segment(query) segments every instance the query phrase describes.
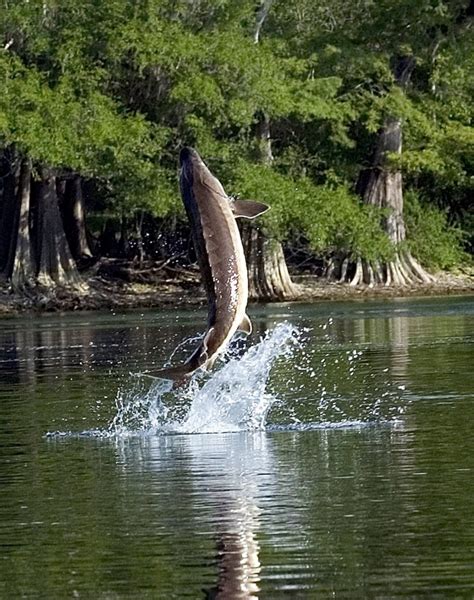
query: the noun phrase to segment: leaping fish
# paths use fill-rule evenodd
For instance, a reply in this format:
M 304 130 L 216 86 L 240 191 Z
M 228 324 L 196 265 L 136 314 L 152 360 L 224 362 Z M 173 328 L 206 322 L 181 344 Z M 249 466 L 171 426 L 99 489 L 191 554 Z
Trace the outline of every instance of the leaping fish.
M 236 221 L 240 217 L 252 219 L 267 211 L 270 207 L 263 203 L 230 198 L 226 193 L 221 183 L 211 172 L 201 158 L 196 150 L 185 146 L 180 153 L 180 190 L 192 231 L 194 245 L 208 301 L 208 320 L 207 329 L 200 344 L 193 353 L 183 364 L 156 372 L 155 376 L 176 381 L 183 381 L 199 368 L 208 370 L 212 367 L 218 355 L 222 353 L 238 329 L 250 335 L 252 328 L 251 322 L 246 312 L 248 297 L 248 279 L 246 262 L 240 234 Z

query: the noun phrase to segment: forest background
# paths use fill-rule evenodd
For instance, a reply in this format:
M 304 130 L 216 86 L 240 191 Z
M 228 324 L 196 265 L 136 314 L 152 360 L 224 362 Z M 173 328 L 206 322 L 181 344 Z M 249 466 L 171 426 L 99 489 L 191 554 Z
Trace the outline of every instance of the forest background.
M 272 209 L 255 225 L 242 227 L 252 294 L 256 298 L 289 298 L 297 295 L 286 267 L 357 286 L 431 284 L 437 271 L 469 265 L 474 244 L 474 134 L 472 126 L 474 89 L 474 3 L 468 0 L 263 0 L 2 0 L 0 16 L 0 275 L 7 292 L 31 298 L 65 288 L 83 292 L 89 278 L 98 274 L 109 256 L 107 275 L 114 276 L 109 260 L 121 258 L 149 270 L 178 273 L 193 262 L 189 230 L 179 194 L 177 157 L 183 144 L 195 147 L 229 193 L 270 203 Z

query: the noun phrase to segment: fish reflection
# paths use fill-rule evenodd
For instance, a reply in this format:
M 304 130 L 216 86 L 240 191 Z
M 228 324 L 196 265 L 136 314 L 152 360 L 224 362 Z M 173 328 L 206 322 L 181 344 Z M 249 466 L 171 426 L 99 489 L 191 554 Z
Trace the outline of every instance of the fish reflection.
M 213 508 L 212 520 L 216 525 L 215 543 L 218 574 L 216 583 L 211 587 L 203 589 L 204 598 L 215 600 L 249 600 L 258 598 L 261 565 L 259 556 L 260 550 L 258 539 L 261 511 L 259 506 L 262 484 L 266 482 L 265 488 L 272 483 L 273 464 L 270 441 L 264 432 L 212 436 L 212 444 L 208 436 L 190 436 L 186 438 L 186 446 L 189 451 L 193 472 L 207 472 L 207 476 L 195 479 L 194 485 L 199 493 L 207 497 Z
M 218 572 L 218 580 L 216 586 L 203 590 L 205 599 L 221 600 L 228 599 L 258 599 L 259 585 L 259 576 L 261 568 L 259 557 L 260 547 L 255 535 L 258 525 L 259 510 L 256 505 L 242 503 L 239 511 L 241 516 L 240 520 L 236 522 L 234 527 L 218 532 L 216 541 Z
M 226 467 L 226 475 L 229 485 L 228 494 L 220 494 L 220 506 L 217 512 L 217 527 L 216 540 L 218 579 L 213 587 L 203 590 L 205 599 L 225 600 L 230 598 L 246 600 L 258 598 L 261 566 L 259 556 L 260 548 L 257 535 L 260 524 L 260 511 L 257 501 L 258 490 L 252 477 L 257 464 L 248 464 L 252 459 L 252 451 L 240 457 L 235 445 L 231 444 L 221 466 Z M 263 442 L 263 447 L 266 451 L 266 439 L 262 436 L 258 442 Z M 262 445 L 259 443 L 259 455 L 261 456 Z
M 198 515 L 193 517 L 193 529 L 196 533 L 203 528 L 214 530 L 215 550 L 215 565 L 217 569 L 217 580 L 201 587 L 203 598 L 217 600 L 249 600 L 258 598 L 261 567 L 258 533 L 261 527 L 261 501 L 277 484 L 271 438 L 264 432 L 241 432 L 243 433 L 181 436 L 160 436 L 140 440 L 139 446 L 122 445 L 120 462 L 146 471 L 166 469 L 170 467 L 182 473 L 184 468 L 188 471 L 193 498 L 199 498 Z

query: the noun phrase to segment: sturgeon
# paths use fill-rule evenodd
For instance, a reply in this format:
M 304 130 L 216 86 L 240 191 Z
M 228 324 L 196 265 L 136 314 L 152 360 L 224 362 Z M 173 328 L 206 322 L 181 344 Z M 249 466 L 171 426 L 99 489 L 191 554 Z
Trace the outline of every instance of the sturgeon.
M 180 191 L 191 227 L 194 245 L 207 297 L 208 307 L 207 329 L 200 344 L 193 353 L 183 364 L 158 371 L 155 376 L 181 382 L 198 369 L 210 370 L 216 359 L 224 350 L 237 330 L 250 334 L 252 330 L 251 322 L 246 312 L 248 297 L 248 274 L 242 242 L 236 219 L 240 217 L 252 219 L 267 211 L 269 206 L 259 202 L 230 198 L 226 193 L 221 183 L 211 172 L 201 158 L 196 150 L 185 146 L 180 153 Z

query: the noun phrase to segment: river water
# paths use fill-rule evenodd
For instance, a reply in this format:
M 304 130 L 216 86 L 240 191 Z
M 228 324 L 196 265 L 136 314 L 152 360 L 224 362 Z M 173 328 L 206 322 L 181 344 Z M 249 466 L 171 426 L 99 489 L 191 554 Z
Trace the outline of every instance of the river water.
M 219 598 L 474 598 L 474 301 L 473 297 L 273 305 L 249 309 L 255 330 L 250 339 L 237 341 L 226 360 L 216 365 L 216 373 L 175 391 L 149 375 L 163 366 L 180 342 L 203 331 L 206 315 L 201 311 L 172 311 L 55 315 L 9 319 L 0 322 L 0 598 Z M 177 350 L 172 361 L 185 359 L 196 342 L 190 342 Z

